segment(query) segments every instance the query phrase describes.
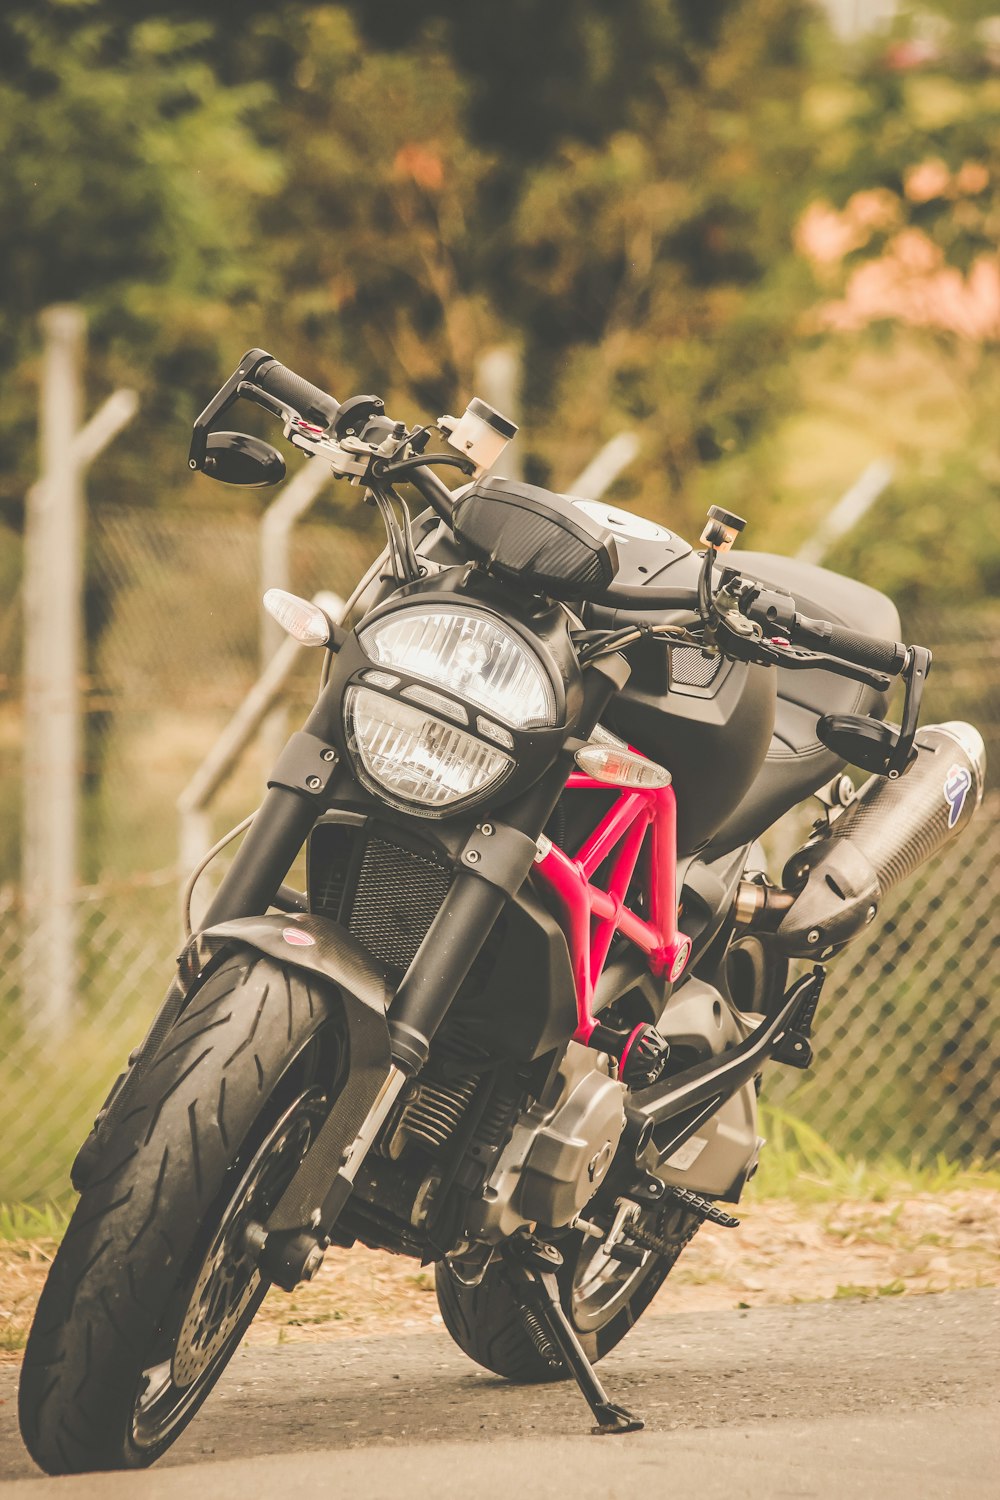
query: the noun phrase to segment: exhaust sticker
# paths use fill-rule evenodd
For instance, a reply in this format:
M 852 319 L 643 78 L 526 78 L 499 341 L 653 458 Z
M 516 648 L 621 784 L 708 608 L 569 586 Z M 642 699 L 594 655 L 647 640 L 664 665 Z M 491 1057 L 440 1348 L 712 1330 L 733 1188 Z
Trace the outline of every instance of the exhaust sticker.
M 960 764 L 953 764 L 948 770 L 943 788 L 944 797 L 949 806 L 948 827 L 953 828 L 959 819 L 972 783 L 972 778 L 968 769 Z
M 285 942 L 292 946 L 315 946 L 316 940 L 310 933 L 294 927 L 287 927 L 281 931 Z

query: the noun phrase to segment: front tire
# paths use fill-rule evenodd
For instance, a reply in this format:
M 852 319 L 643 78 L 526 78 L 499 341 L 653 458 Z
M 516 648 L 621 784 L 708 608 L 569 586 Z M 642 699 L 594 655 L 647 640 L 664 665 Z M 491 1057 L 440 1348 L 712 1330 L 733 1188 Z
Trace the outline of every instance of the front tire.
M 22 1436 L 34 1460 L 49 1474 L 149 1466 L 176 1439 L 206 1398 L 241 1340 L 269 1287 L 242 1251 L 243 1224 L 270 1211 L 335 1100 L 342 1031 L 329 997 L 300 972 L 241 948 L 210 974 L 162 1043 L 158 1056 L 136 1087 L 129 1111 L 103 1145 L 100 1167 L 83 1192 L 45 1283 L 25 1353 L 18 1399 Z

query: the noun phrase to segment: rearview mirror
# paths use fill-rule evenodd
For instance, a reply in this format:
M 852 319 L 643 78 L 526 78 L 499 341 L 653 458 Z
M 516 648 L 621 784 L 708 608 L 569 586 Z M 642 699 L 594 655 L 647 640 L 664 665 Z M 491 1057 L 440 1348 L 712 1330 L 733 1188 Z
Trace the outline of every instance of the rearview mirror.
M 285 476 L 285 463 L 281 454 L 268 443 L 252 435 L 234 432 L 214 432 L 207 437 L 204 472 L 210 477 L 224 483 L 249 487 L 264 487 L 280 482 Z

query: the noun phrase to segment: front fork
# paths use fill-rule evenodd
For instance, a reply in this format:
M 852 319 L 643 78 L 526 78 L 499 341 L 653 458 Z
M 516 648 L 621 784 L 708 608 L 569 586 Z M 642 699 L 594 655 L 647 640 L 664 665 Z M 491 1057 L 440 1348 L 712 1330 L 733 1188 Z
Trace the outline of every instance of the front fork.
M 505 808 L 503 819 L 478 825 L 461 852 L 457 874 L 389 1006 L 388 1019 L 394 1064 L 410 1077 L 427 1061 L 430 1043 L 508 899 L 523 884 L 537 852 L 537 840 L 564 789 L 572 763 L 571 753 L 565 749 L 541 779 Z M 317 819 L 327 806 L 326 790 L 338 763 L 332 744 L 332 722 L 340 701 L 327 690 L 317 703 L 303 731 L 292 736 L 269 779 L 267 795 L 207 913 L 205 927 L 266 911 Z M 611 656 L 590 666 L 584 676 L 584 700 L 576 731 L 577 738 L 588 739 L 611 698 L 626 682 L 629 668 L 622 658 Z

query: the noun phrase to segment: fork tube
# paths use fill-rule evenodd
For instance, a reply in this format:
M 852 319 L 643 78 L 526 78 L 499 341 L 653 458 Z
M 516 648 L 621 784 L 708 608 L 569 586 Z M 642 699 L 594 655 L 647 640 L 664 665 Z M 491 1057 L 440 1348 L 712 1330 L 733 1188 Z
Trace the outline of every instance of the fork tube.
M 229 920 L 266 911 L 310 831 L 320 810 L 314 798 L 308 798 L 284 787 L 276 786 L 269 790 L 207 912 L 202 925 L 208 927 Z
M 389 1022 L 394 1062 L 409 1073 L 417 1072 L 427 1059 L 430 1043 L 505 904 L 507 892 L 463 868 L 456 876 L 403 979 L 390 1006 Z M 501 821 L 536 840 L 557 804 L 573 762 L 565 750 L 540 780 L 504 809 Z M 612 657 L 588 670 L 584 677 L 585 699 L 578 722 L 578 733 L 587 738 L 613 694 L 625 683 L 629 670 L 622 658 Z

